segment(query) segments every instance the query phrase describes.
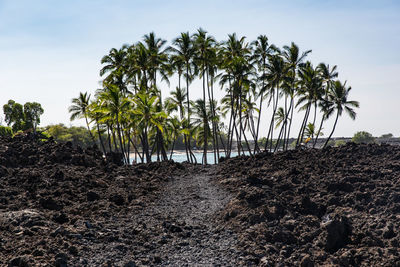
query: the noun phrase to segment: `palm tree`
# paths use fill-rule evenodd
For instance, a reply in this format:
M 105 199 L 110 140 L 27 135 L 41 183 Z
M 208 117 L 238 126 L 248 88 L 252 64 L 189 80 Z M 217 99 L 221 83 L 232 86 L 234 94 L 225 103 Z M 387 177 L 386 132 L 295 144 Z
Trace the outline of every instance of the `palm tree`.
M 351 91 L 351 87 L 346 87 L 346 82 L 342 84 L 339 80 L 332 83 L 332 89 L 328 96 L 330 104 L 327 108 L 326 117 L 327 118 L 331 116 L 335 110 L 336 112 L 336 116 L 333 128 L 324 145 L 325 148 L 328 143 L 336 128 L 337 123 L 339 116 L 341 116 L 344 110 L 349 116 L 353 120 L 355 120 L 356 116 L 354 109 L 359 107 L 359 101 L 354 101 L 348 100 L 349 92 Z
M 109 112 L 111 116 L 115 121 L 115 122 L 120 149 L 124 159 L 128 164 L 127 160 L 128 156 L 125 152 L 123 142 L 121 122 L 121 114 L 125 111 L 129 104 L 129 103 L 126 97 L 125 98 L 121 89 L 115 85 L 111 84 L 106 86 L 100 94 L 100 98 L 105 102 L 105 107 Z
M 265 145 L 265 150 L 267 150 L 268 144 L 270 142 L 270 151 L 272 148 L 273 132 L 275 115 L 278 107 L 279 94 L 279 90 L 281 85 L 282 79 L 284 77 L 286 70 L 284 62 L 280 54 L 280 51 L 277 51 L 277 53 L 268 57 L 269 64 L 267 66 L 266 78 L 269 82 L 270 95 L 269 102 L 272 101 L 273 107 L 272 115 L 268 133 L 267 136 L 267 141 Z
M 328 101 L 328 98 L 332 83 L 333 83 L 334 79 L 338 77 L 338 72 L 336 72 L 337 67 L 335 64 L 331 69 L 329 65 L 330 64 L 320 63 L 317 68 L 323 81 L 325 88 L 325 94 L 324 98 L 320 101 L 320 106 L 323 112 L 323 116 L 320 123 L 319 129 L 316 134 L 316 137 L 313 146 L 314 148 L 318 140 L 318 138 L 322 129 L 324 121 L 325 121 L 326 117 L 325 113 L 326 113 L 325 107 Z
M 296 144 L 298 145 L 302 142 L 305 130 L 311 110 L 312 106 L 314 106 L 314 115 L 312 124 L 315 125 L 316 118 L 317 104 L 321 99 L 324 92 L 322 81 L 319 75 L 317 70 L 313 68 L 311 62 L 306 62 L 306 64 L 301 68 L 299 72 L 300 82 L 301 87 L 299 88 L 299 92 L 300 96 L 296 105 L 297 106 L 304 104 L 300 108 L 300 110 L 305 110 L 305 113 Z
M 199 99 L 194 102 L 192 102 L 192 109 L 194 110 L 195 118 L 194 116 L 193 126 L 195 130 L 195 133 L 197 144 L 204 147 L 208 147 L 207 146 L 206 142 L 208 142 L 207 135 L 211 135 L 211 129 L 209 123 L 210 122 L 212 116 L 209 108 L 208 110 L 206 106 L 202 99 Z M 207 165 L 207 153 L 203 153 L 202 162 Z
M 90 129 L 88 118 L 89 116 L 89 111 L 90 93 L 88 96 L 87 92 L 84 93 L 80 92 L 78 98 L 73 98 L 72 100 L 72 104 L 69 108 L 69 112 L 72 113 L 70 117 L 71 122 L 72 121 L 78 118 L 84 118 L 87 126 L 88 131 L 94 143 L 95 141 L 94 137 Z
M 266 83 L 265 82 L 265 78 L 267 59 L 277 48 L 273 45 L 269 45 L 267 36 L 263 35 L 258 35 L 257 40 L 252 42 L 252 46 L 254 47 L 253 52 L 252 58 L 258 66 L 258 70 L 260 73 L 258 80 L 261 80 L 260 90 L 259 88 L 258 96 L 260 100 L 259 107 L 259 113 L 257 121 L 257 126 L 255 134 L 255 140 L 254 138 L 255 146 L 254 151 L 259 150 L 258 144 L 259 128 L 261 119 L 262 105 L 264 100 L 264 96 L 267 89 Z
M 163 50 L 163 46 L 166 44 L 166 40 L 164 40 L 155 36 L 154 31 L 149 34 L 144 36 L 144 42 L 146 46 L 149 56 L 148 66 L 149 70 L 149 76 L 152 83 L 152 87 L 158 92 L 159 98 L 159 105 L 158 110 L 160 113 L 162 106 L 162 99 L 161 90 L 158 90 L 157 85 L 157 74 L 160 74 L 162 79 L 168 83 L 169 83 L 168 77 L 170 72 L 170 67 L 168 63 L 168 55 L 166 50 Z M 160 130 L 157 129 L 156 143 L 157 151 L 157 157 L 159 160 L 160 152 L 163 160 L 168 160 L 168 158 L 164 146 L 163 136 Z
M 203 100 L 204 110 L 206 110 L 206 83 L 208 84 L 208 78 L 206 82 L 207 76 L 206 72 L 209 65 L 209 56 L 213 47 L 215 43 L 215 39 L 211 36 L 207 36 L 207 32 L 200 28 L 200 29 L 193 35 L 196 55 L 195 59 L 198 63 L 197 64 L 201 70 L 200 73 L 200 77 L 202 78 L 203 88 Z M 203 156 L 205 165 L 207 165 L 207 161 L 208 139 L 209 132 L 204 130 L 204 147 L 203 151 L 204 155 Z M 203 129 L 206 129 L 208 124 L 207 118 L 209 117 L 205 116 L 204 124 Z
M 110 83 L 117 85 L 124 93 L 128 92 L 125 81 L 126 67 L 127 53 L 128 45 L 123 45 L 120 49 L 112 48 L 109 53 L 109 54 L 104 56 L 101 60 L 101 64 L 105 64 L 100 71 L 100 77 L 107 73 L 110 73 L 104 80 L 105 83 L 112 84 Z
M 143 92 L 138 92 L 140 93 L 136 94 L 133 100 L 135 107 L 132 112 L 136 117 L 138 121 L 137 122 L 138 127 L 140 127 L 142 131 L 142 138 L 141 136 L 143 152 L 145 154 L 147 162 L 151 162 L 151 158 L 149 136 L 149 132 L 156 127 L 156 131 L 163 133 L 164 129 L 163 124 L 168 115 L 164 112 L 159 110 L 159 96 L 155 93 L 151 94 Z
M 293 115 L 295 106 L 294 103 L 294 98 L 296 94 L 295 86 L 296 82 L 297 69 L 303 65 L 303 61 L 312 50 L 308 50 L 300 54 L 300 50 L 298 46 L 293 42 L 292 42 L 290 46 L 284 46 L 283 48 L 282 55 L 284 59 L 287 66 L 286 84 L 285 97 L 289 96 L 290 100 L 289 109 L 284 111 L 287 113 L 285 123 L 284 121 L 285 129 L 285 135 L 287 140 L 286 145 L 286 150 L 288 146 L 292 122 Z M 286 98 L 285 100 L 285 108 L 286 106 Z M 287 128 L 288 121 L 289 124 Z
M 195 54 L 195 48 L 192 40 L 190 36 L 189 32 L 182 32 L 180 36 L 172 41 L 174 46 L 168 49 L 178 58 L 184 62 L 186 86 L 187 110 L 187 125 L 184 126 L 187 130 L 189 129 L 191 112 L 190 108 L 189 85 L 193 78 L 193 69 L 194 65 L 193 61 Z M 191 150 L 191 135 L 185 135 L 187 143 L 187 149 L 190 155 L 190 161 L 193 163 L 196 159 L 193 154 Z
M 88 107 L 89 109 L 89 116 L 95 121 L 97 129 L 97 131 L 100 143 L 104 154 L 106 154 L 106 151 L 104 143 L 102 136 L 103 131 L 100 128 L 100 121 L 102 118 L 104 114 L 103 115 L 101 104 L 99 99 L 98 98 L 93 101 L 92 101 Z
M 184 88 L 176 87 L 176 91 L 171 91 L 171 96 L 166 99 L 166 106 L 168 111 L 170 112 L 174 111 L 178 111 L 178 112 L 180 116 L 180 120 L 179 120 L 182 125 L 185 125 L 185 112 L 186 98 L 186 94 Z M 187 159 L 188 162 L 190 162 L 190 154 L 188 149 L 187 140 L 187 136 L 189 136 L 185 133 L 184 135 L 185 147 Z M 182 132 L 186 132 L 185 130 Z

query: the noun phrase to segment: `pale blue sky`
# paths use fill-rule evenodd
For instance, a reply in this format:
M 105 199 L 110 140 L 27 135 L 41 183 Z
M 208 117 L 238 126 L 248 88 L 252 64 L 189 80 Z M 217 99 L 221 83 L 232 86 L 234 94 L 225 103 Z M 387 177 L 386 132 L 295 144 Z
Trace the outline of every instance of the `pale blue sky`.
M 119 47 L 123 44 L 137 42 L 143 35 L 153 31 L 159 36 L 170 41 L 182 31 L 194 32 L 197 28 L 202 27 L 219 40 L 225 39 L 228 33 L 236 32 L 252 41 L 260 34 L 266 34 L 271 42 L 279 46 L 286 45 L 293 41 L 303 50 L 312 49 L 312 54 L 309 58 L 315 65 L 321 62 L 338 65 L 339 77 L 354 88 L 350 97 L 361 102 L 356 122 L 343 117 L 334 136 L 352 136 L 355 131 L 367 130 L 376 135 L 392 132 L 396 137 L 400 135 L 399 103 L 400 95 L 400 1 L 318 1 L 314 0 L 282 1 L 143 1 L 70 1 L 42 0 L 30 1 L 0 0 L 0 105 L 4 104 L 10 98 L 19 102 L 34 101 L 41 102 L 45 110 L 41 125 L 61 122 L 70 124 L 67 109 L 72 98 L 77 96 L 80 91 L 94 92 L 99 86 L 100 58 L 113 47 Z M 195 83 L 192 87 L 193 97 L 200 97 L 200 86 Z M 164 85 L 163 91 L 168 93 L 169 89 Z M 331 125 L 327 125 L 326 132 L 330 131 Z

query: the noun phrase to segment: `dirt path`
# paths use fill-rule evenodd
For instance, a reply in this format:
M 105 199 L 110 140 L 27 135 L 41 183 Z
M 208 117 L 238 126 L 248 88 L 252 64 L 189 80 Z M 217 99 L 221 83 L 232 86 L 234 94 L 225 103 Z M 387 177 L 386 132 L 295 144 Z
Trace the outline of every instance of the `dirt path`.
M 237 266 L 238 260 L 238 253 L 235 248 L 237 242 L 235 234 L 218 226 L 214 219 L 215 215 L 226 205 L 230 198 L 228 193 L 213 182 L 210 173 L 211 168 L 205 169 L 196 168 L 191 172 L 182 176 L 175 177 L 165 190 L 165 192 L 157 203 L 152 207 L 145 210 L 143 216 L 148 216 L 150 222 L 152 218 L 157 218 L 164 230 L 166 239 L 172 239 L 172 243 L 166 240 L 164 245 L 157 249 L 162 259 L 162 265 L 179 266 Z

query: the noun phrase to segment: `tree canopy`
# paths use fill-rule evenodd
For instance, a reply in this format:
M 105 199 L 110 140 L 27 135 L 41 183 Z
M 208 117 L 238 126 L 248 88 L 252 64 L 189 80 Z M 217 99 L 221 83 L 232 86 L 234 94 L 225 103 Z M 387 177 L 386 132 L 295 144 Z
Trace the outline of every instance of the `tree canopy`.
M 36 102 L 28 102 L 23 105 L 18 103 L 13 100 L 9 100 L 8 103 L 3 106 L 3 111 L 5 115 L 5 121 L 9 127 L 10 125 L 15 133 L 16 132 L 22 130 L 22 131 L 26 130 L 31 129 L 35 132 L 37 127 L 40 123 L 40 117 L 44 112 L 44 111 L 40 104 Z
M 211 153 L 216 163 L 221 156 L 230 157 L 234 149 L 239 155 L 246 154 L 253 155 L 266 150 L 270 151 L 287 150 L 292 143 L 296 147 L 306 141 L 315 146 L 324 129 L 329 133 L 325 146 L 336 129 L 339 118 L 345 113 L 354 120 L 359 103 L 349 99 L 351 87 L 338 79 L 337 66 L 324 63 L 314 64 L 306 59 L 312 50 L 302 50 L 294 42 L 281 48 L 272 44 L 266 35 L 260 35 L 255 41 L 247 41 L 246 37 L 229 34 L 226 40 L 219 41 L 201 27 L 195 33 L 183 32 L 168 45 L 166 41 L 152 32 L 145 35 L 141 41 L 112 49 L 101 60 L 102 88 L 96 90 L 92 96 L 87 92 L 81 92 L 79 97 L 73 99 L 70 109 L 71 119 L 85 118 L 89 134 L 98 137 L 103 151 L 114 151 L 122 154 L 127 164 L 130 160 L 130 155 L 134 152 L 135 161 L 151 161 L 152 154 L 159 160 L 168 160 L 167 150 L 173 151 L 177 140 L 183 140 L 188 162 L 198 162 L 192 151 L 200 147 L 203 153 L 202 162 L 207 164 L 207 154 Z M 170 96 L 161 96 L 161 86 L 169 85 L 170 79 L 177 79 L 178 86 L 172 90 Z M 198 99 L 191 99 L 192 83 L 195 79 L 200 80 L 202 97 Z M 296 133 L 291 125 L 295 119 L 302 123 Z M 222 99 L 216 99 L 215 92 L 219 89 L 226 93 Z M 331 127 L 326 123 L 333 114 L 334 122 Z M 263 120 L 268 126 L 262 130 L 260 125 Z M 292 135 L 298 136 L 293 143 Z M 267 111 L 272 115 L 266 119 Z

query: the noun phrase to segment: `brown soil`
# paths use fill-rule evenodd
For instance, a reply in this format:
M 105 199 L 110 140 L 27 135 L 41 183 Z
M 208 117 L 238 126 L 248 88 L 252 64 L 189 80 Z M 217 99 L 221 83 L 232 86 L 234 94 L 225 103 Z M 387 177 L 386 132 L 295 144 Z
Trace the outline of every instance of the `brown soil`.
M 227 228 L 237 232 L 239 241 L 238 248 L 247 255 L 247 260 L 262 266 L 312 266 L 317 265 L 350 266 L 400 266 L 400 147 L 385 145 L 357 145 L 350 143 L 343 147 L 320 150 L 303 150 L 283 152 L 274 155 L 269 153 L 257 155 L 256 158 L 244 157 L 227 160 L 218 166 L 215 174 L 220 182 L 235 195 L 226 208 L 221 218 Z

